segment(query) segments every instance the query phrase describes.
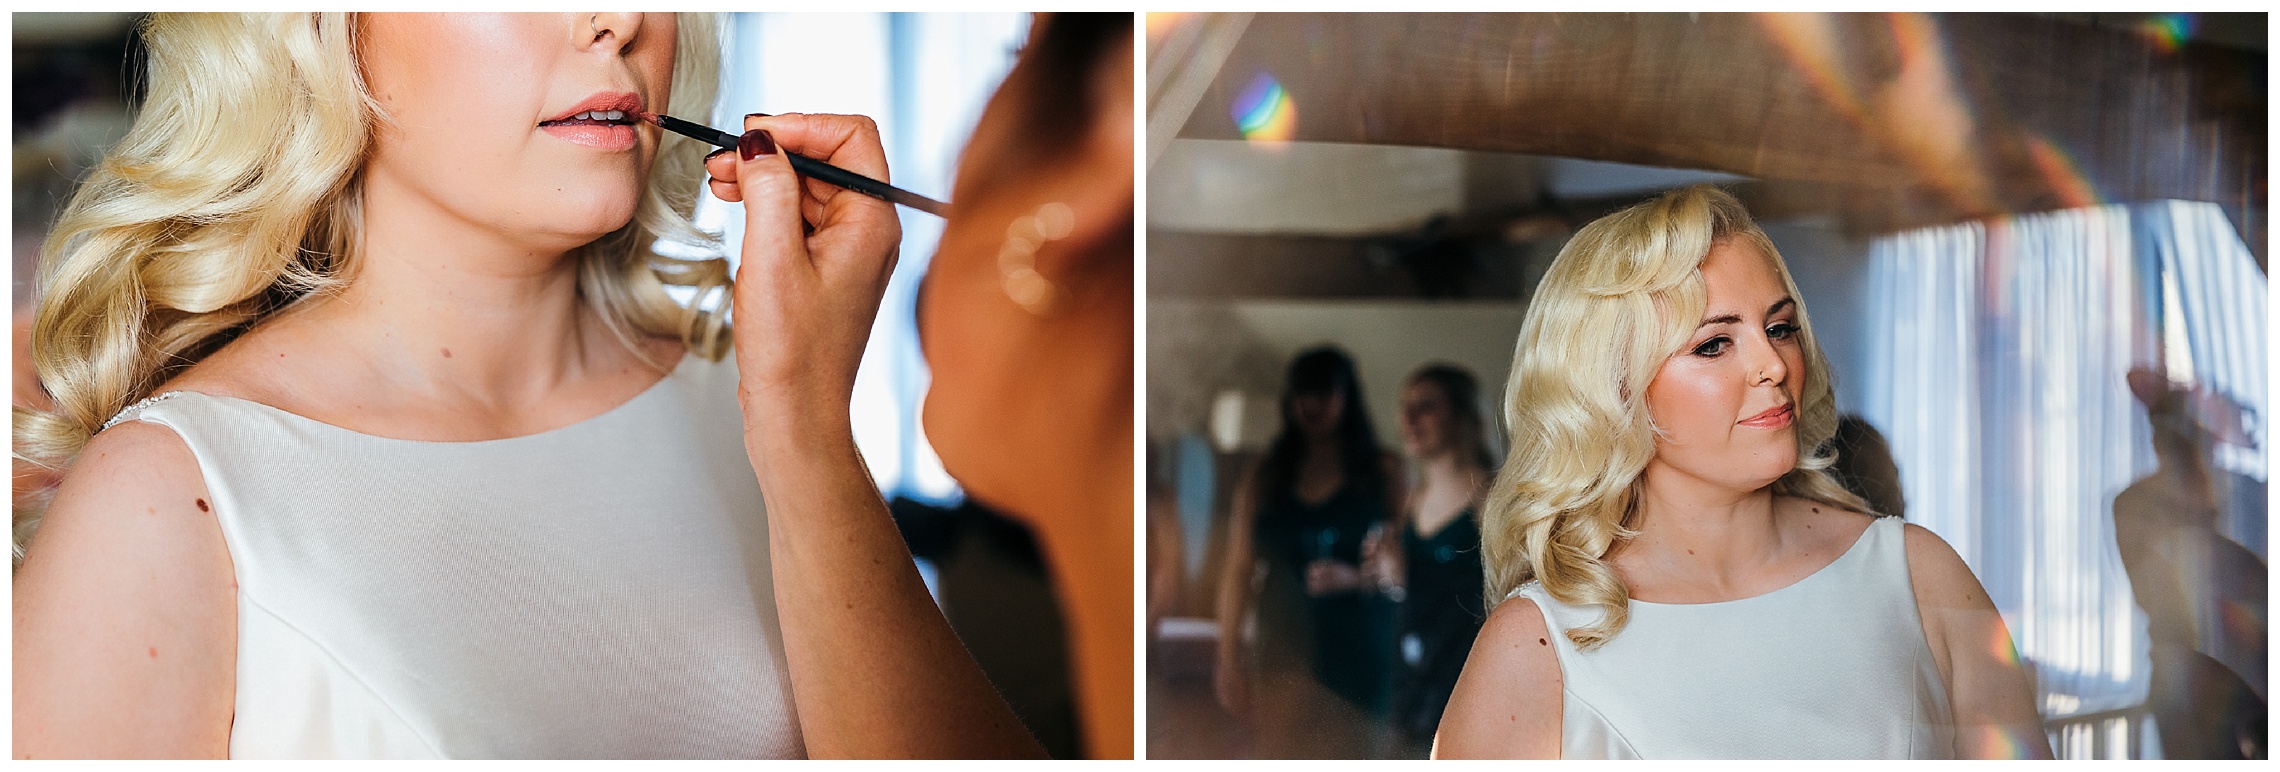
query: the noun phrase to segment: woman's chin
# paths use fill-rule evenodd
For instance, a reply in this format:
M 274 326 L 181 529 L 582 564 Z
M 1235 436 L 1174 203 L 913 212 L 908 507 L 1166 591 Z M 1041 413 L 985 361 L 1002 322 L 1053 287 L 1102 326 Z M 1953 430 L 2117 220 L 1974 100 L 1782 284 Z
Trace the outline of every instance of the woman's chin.
M 565 251 L 584 246 L 618 231 L 633 222 L 635 207 L 629 202 L 621 204 L 611 202 L 581 207 L 567 207 L 555 211 L 545 225 L 533 228 L 527 232 L 544 234 L 551 251 Z

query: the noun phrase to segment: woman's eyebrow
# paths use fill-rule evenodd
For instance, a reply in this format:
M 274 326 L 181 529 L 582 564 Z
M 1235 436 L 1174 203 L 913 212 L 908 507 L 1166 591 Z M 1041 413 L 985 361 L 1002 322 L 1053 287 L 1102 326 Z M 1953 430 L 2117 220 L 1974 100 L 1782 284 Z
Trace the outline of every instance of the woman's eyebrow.
M 1729 312 L 1719 316 L 1705 319 L 1699 324 L 1698 328 L 1714 325 L 1739 323 L 1742 319 L 1738 314 Z M 1770 316 L 1778 313 L 1786 307 L 1795 305 L 1794 299 L 1790 297 L 1785 297 L 1771 305 L 1765 315 Z

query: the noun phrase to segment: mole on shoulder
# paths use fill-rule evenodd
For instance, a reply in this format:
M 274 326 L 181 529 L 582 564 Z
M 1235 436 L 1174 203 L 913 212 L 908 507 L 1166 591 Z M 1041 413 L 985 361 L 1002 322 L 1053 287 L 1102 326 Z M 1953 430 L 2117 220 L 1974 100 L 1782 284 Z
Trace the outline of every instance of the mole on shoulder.
M 195 499 L 195 504 L 201 512 L 210 512 L 210 507 L 206 501 L 202 498 Z
M 445 358 L 452 358 L 452 355 L 448 348 L 441 348 L 441 355 Z
M 1548 645 L 1548 641 L 1544 638 L 1539 638 L 1539 645 Z
M 1816 507 L 1814 507 L 1810 510 L 1815 513 L 1819 513 L 1821 511 Z

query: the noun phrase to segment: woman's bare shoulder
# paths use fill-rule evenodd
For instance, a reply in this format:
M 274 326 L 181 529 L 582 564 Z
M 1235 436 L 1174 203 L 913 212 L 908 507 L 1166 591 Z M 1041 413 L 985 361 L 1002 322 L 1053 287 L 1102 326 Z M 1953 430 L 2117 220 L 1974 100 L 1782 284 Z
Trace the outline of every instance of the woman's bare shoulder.
M 178 758 L 227 755 L 237 651 L 237 583 L 212 500 L 190 449 L 166 427 L 129 420 L 93 437 L 64 479 L 16 569 L 15 756 Z
M 1516 597 L 1501 603 L 1490 614 L 1476 639 L 1446 709 L 1435 742 L 1435 758 L 1553 758 L 1558 757 L 1564 680 L 1552 637 L 1562 633 L 1550 629 L 1533 599 Z
M 77 528 L 82 521 L 90 528 L 162 532 L 180 525 L 179 519 L 159 519 L 158 514 L 171 512 L 195 520 L 211 520 L 212 507 L 198 462 L 185 441 L 170 428 L 143 421 L 124 421 L 93 436 L 66 471 L 44 516 L 40 533 Z
M 1474 656 L 1485 655 L 1496 664 L 1536 672 L 1549 665 L 1550 670 L 1542 672 L 1558 679 L 1558 664 L 1551 638 L 1555 633 L 1549 629 L 1545 616 L 1533 599 L 1525 597 L 1513 597 L 1498 604 L 1489 614 L 1475 642 Z
M 19 756 L 220 756 L 226 754 L 235 650 L 235 572 L 209 495 L 192 452 L 174 432 L 156 424 L 131 420 L 97 434 L 66 474 L 14 577 L 15 753 Z
M 1904 526 L 1906 559 L 1913 588 L 1920 608 L 1993 610 L 1993 605 L 1983 586 L 1968 565 L 1948 543 L 1934 532 L 1919 525 L 1909 523 Z

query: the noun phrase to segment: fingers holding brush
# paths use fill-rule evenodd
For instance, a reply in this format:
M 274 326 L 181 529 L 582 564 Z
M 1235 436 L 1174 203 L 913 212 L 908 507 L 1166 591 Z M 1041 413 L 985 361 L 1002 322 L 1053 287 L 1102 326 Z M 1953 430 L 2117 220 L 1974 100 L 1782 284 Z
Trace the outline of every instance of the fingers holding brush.
M 712 195 L 725 202 L 738 203 L 742 201 L 742 195 L 737 183 L 737 157 L 732 149 L 722 148 L 713 151 L 705 156 L 703 165 L 707 175 L 707 186 Z
M 855 373 L 899 246 L 902 229 L 891 204 L 854 193 L 819 201 L 815 184 L 804 184 L 788 160 L 793 148 L 781 142 L 772 129 L 756 128 L 740 136 L 738 151 L 707 159 L 715 193 L 740 201 L 746 217 L 739 268 L 733 293 L 735 351 L 748 397 L 767 396 L 747 405 L 747 413 L 845 415 Z M 870 138 L 871 150 L 878 151 L 875 134 Z

